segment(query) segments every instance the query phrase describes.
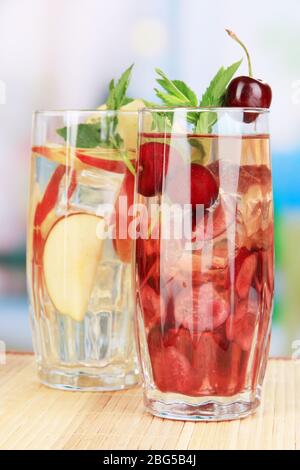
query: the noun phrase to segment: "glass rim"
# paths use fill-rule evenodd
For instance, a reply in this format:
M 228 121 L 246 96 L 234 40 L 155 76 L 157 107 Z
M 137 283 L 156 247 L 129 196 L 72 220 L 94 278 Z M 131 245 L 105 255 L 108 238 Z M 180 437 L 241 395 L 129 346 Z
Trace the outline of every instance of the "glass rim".
M 138 111 L 123 110 L 117 109 L 118 110 L 108 109 L 87 108 L 83 109 L 42 109 L 34 110 L 33 113 L 34 116 L 38 115 L 53 116 L 58 116 L 68 114 L 100 114 L 98 115 L 105 114 L 126 114 L 128 115 L 133 114 L 137 114 L 140 112 Z
M 139 110 L 134 111 L 117 109 L 118 110 L 108 109 L 87 108 L 83 109 L 39 109 L 33 111 L 33 115 L 49 115 L 49 116 L 69 114 L 104 114 L 124 114 L 126 115 L 143 113 L 170 112 L 182 111 L 191 112 L 233 112 L 240 113 L 242 112 L 247 113 L 270 114 L 270 108 L 248 107 L 201 107 L 172 107 L 160 106 L 158 107 L 146 107 Z
M 166 107 L 163 106 L 159 107 L 146 107 L 138 111 L 142 113 L 169 112 L 175 112 L 179 110 L 189 112 L 222 112 L 226 113 L 227 112 L 249 113 L 266 114 L 270 114 L 270 108 L 248 107 L 215 107 L 211 106 L 203 107 Z

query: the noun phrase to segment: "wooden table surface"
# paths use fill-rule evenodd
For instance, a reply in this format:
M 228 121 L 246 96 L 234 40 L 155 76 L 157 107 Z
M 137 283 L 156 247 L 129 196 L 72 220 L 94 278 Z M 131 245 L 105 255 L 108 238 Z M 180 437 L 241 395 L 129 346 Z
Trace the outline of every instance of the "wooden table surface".
M 172 421 L 154 417 L 144 412 L 141 389 L 137 388 L 128 391 L 108 393 L 87 393 L 56 391 L 43 386 L 37 381 L 33 355 L 23 354 L 8 354 L 6 364 L 0 366 L 0 449 L 104 449 L 109 450 L 136 449 L 153 450 L 198 449 L 300 449 L 300 361 L 284 360 L 278 359 L 269 361 L 263 396 L 262 404 L 255 416 L 231 422 L 213 423 L 200 423 Z

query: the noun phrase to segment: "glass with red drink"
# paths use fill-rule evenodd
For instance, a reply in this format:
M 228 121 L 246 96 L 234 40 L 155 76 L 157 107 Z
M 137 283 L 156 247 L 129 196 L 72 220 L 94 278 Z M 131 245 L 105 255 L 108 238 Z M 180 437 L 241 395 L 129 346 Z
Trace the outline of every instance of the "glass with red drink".
M 273 200 L 267 110 L 250 108 L 166 109 L 143 109 L 140 120 L 140 136 L 136 188 L 136 242 L 135 255 L 137 311 L 137 331 L 143 375 L 146 408 L 153 414 L 173 419 L 208 420 L 236 419 L 254 412 L 260 402 L 261 390 L 269 348 L 274 281 Z

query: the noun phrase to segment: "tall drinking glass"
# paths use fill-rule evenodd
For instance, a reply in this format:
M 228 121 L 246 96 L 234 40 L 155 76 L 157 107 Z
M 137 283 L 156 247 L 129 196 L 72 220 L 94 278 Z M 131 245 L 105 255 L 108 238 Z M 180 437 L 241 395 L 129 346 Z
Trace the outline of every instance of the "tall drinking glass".
M 144 380 L 144 393 L 146 408 L 155 415 L 168 418 L 190 420 L 228 420 L 246 416 L 254 411 L 260 403 L 261 391 L 269 349 L 274 277 L 273 206 L 268 121 L 268 111 L 263 109 L 220 108 L 216 109 L 161 109 L 143 109 L 140 121 L 140 139 L 136 193 L 139 215 L 136 219 L 136 245 L 135 252 L 138 342 Z
M 121 199 L 129 204 L 133 197 L 133 193 L 137 139 L 137 113 L 129 112 L 99 111 L 51 111 L 36 113 L 34 117 L 31 171 L 27 258 L 28 285 L 34 346 L 40 380 L 50 386 L 67 389 L 92 390 L 109 390 L 125 388 L 136 384 L 138 377 L 136 353 L 133 330 L 133 299 L 131 277 L 131 241 L 126 234 L 126 207 L 119 204 Z M 125 227 L 121 238 L 117 229 L 124 221 Z

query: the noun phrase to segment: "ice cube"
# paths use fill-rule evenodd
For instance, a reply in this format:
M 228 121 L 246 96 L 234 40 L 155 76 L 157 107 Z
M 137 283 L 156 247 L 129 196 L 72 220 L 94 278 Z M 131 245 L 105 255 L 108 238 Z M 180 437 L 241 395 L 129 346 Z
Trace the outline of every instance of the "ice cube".
M 77 182 L 76 187 L 68 201 L 67 195 L 66 184 L 61 192 L 56 211 L 65 213 L 66 209 L 70 211 L 78 211 L 98 213 L 98 215 L 104 215 L 108 212 L 113 212 L 113 207 L 119 191 L 123 176 L 119 174 L 91 168 L 76 173 L 76 178 Z
M 131 281 L 131 267 L 122 263 L 118 260 L 102 260 L 97 269 L 95 280 L 88 307 L 88 311 L 94 314 L 97 314 L 103 312 L 113 312 L 117 311 L 122 312 L 122 310 L 128 308 L 130 288 L 129 288 Z

